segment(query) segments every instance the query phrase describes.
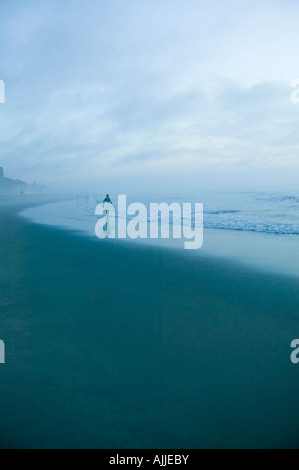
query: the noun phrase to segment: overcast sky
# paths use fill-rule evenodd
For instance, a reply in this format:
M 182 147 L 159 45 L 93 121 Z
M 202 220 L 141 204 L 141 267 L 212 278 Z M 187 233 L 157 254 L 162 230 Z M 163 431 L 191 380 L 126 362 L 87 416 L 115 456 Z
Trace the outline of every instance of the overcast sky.
M 146 176 L 149 185 L 163 177 L 186 182 L 199 178 L 213 180 L 213 174 L 251 179 L 258 175 L 277 181 L 277 175 L 294 182 L 299 170 L 299 105 L 291 102 L 291 81 L 299 77 L 299 0 L 156 0 L 59 0 L 10 0 L 0 2 L 0 79 L 4 80 L 6 88 L 6 104 L 0 104 L 0 161 L 7 175 L 50 185 L 100 181 L 104 177 L 111 179 L 126 178 L 131 181 Z

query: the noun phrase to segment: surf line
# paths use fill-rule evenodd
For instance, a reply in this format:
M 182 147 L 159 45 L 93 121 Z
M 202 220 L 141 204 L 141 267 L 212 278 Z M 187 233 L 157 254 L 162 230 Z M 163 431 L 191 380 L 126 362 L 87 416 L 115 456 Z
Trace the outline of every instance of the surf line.
M 169 204 L 165 202 L 148 204 L 150 205 L 149 215 L 147 207 L 142 203 L 138 202 L 134 202 L 127 206 L 127 202 L 126 195 L 118 195 L 117 238 L 123 239 L 128 237 L 132 239 L 141 238 L 148 238 L 155 239 L 159 238 L 159 231 L 161 238 L 170 238 L 170 227 L 172 227 L 172 237 L 178 239 L 182 238 L 193 241 L 184 241 L 184 249 L 200 249 L 203 243 L 203 203 L 194 203 L 193 217 L 194 223 L 192 228 L 192 203 L 183 203 L 182 205 L 176 202 Z M 95 215 L 102 216 L 96 224 L 95 229 L 96 236 L 101 239 L 106 238 L 116 238 L 115 207 L 110 203 L 103 202 L 97 205 L 95 211 Z M 172 215 L 173 224 L 170 223 L 170 212 Z M 135 216 L 128 221 L 127 216 Z

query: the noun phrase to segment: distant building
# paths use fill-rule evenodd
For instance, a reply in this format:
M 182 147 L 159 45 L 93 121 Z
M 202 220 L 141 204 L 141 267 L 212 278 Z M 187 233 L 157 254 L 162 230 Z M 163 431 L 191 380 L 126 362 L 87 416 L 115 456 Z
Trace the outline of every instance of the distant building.
M 35 183 L 31 185 L 23 181 L 19 180 L 15 180 L 5 177 L 3 167 L 0 166 L 0 195 L 16 195 L 26 193 L 41 193 L 44 188 L 41 186 Z

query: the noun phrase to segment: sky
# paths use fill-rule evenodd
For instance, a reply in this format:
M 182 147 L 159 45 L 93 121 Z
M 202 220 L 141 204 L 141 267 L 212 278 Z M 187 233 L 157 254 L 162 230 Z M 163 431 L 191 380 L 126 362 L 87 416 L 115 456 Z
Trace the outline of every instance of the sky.
M 0 162 L 7 176 L 45 184 L 49 187 L 68 189 L 98 186 L 106 182 L 122 189 L 127 185 L 143 188 L 167 185 L 177 187 L 217 186 L 264 187 L 272 184 L 296 187 L 299 167 L 299 104 L 291 101 L 292 81 L 299 78 L 299 2 L 295 0 L 136 0 L 69 0 L 65 2 L 53 0 L 0 0 L 0 78 L 5 82 L 5 103 L 0 105 Z

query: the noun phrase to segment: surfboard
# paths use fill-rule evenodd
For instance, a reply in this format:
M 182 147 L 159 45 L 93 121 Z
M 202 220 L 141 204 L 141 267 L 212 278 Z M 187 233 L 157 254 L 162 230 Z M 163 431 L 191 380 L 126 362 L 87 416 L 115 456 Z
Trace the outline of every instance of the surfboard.
M 114 207 L 112 203 L 106 202 L 102 202 L 102 200 L 98 199 L 96 200 L 97 204 L 102 206 L 103 210 L 107 211 L 111 211 L 114 210 Z
M 112 203 L 106 202 L 101 203 L 103 204 L 103 209 L 107 211 L 111 211 L 114 210 L 114 207 Z

